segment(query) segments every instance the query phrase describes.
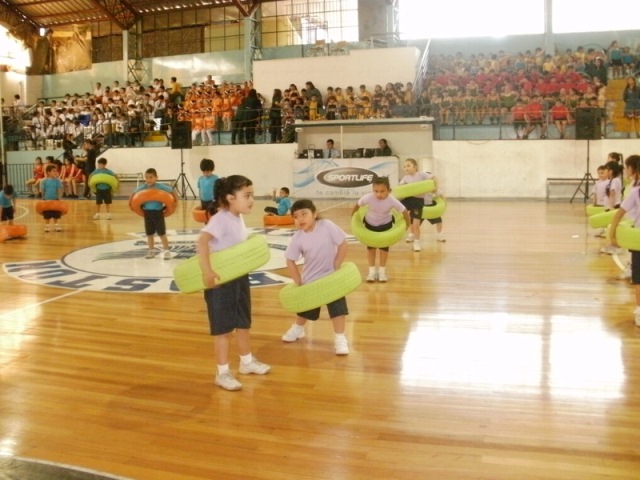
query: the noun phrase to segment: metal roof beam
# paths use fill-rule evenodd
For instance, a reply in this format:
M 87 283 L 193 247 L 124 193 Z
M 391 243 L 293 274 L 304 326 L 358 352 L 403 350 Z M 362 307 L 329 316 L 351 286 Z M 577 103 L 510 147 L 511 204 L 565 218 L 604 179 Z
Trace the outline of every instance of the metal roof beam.
M 123 30 L 128 30 L 133 27 L 138 17 L 137 13 L 127 1 L 123 0 L 92 0 L 92 2 Z

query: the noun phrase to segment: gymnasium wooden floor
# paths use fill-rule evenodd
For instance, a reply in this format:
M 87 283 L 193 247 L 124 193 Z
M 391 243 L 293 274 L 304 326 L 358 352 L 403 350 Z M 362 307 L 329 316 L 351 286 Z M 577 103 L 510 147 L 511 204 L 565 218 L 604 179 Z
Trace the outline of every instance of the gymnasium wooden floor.
M 609 256 L 597 253 L 603 244 L 586 225 L 583 203 L 451 201 L 445 217 L 446 243 L 436 243 L 433 226 L 423 225 L 423 251 L 415 254 L 404 242 L 391 250 L 387 284 L 363 284 L 348 297 L 350 311 L 347 332 L 352 352 L 346 358 L 333 355 L 331 326 L 324 309 L 320 321 L 307 327 L 307 338 L 285 345 L 280 338 L 294 318 L 279 307 L 277 285 L 253 288 L 253 354 L 273 367 L 267 376 L 238 376 L 245 388 L 235 393 L 213 386 L 214 356 L 201 294 L 129 293 L 90 290 L 81 281 L 70 289 L 22 281 L 8 274 L 6 264 L 55 260 L 92 245 L 116 243 L 142 230 L 142 221 L 117 200 L 113 220 L 92 221 L 94 202 L 74 200 L 61 232 L 45 234 L 32 200 L 19 199 L 18 222 L 29 225 L 29 237 L 0 243 L 0 259 L 3 264 L 1 315 L 0 457 L 14 456 L 70 465 L 138 480 L 211 479 L 581 479 L 640 479 L 640 329 L 633 324 L 633 290 Z M 347 229 L 352 202 L 318 202 L 323 215 Z M 169 229 L 198 228 L 189 213 L 194 201 L 186 201 L 168 221 Z M 351 245 L 347 258 L 366 272 L 365 247 Z M 266 200 L 258 200 L 246 224 L 259 228 Z M 130 260 L 132 275 L 142 262 L 160 267 L 165 260 Z M 237 371 L 237 355 L 232 350 L 232 368 Z

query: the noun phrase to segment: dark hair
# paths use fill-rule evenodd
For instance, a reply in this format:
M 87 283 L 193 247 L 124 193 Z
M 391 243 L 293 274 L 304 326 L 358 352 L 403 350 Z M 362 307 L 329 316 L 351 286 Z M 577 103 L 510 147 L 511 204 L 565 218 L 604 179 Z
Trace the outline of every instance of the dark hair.
M 640 155 L 631 155 L 625 159 L 625 166 L 631 168 L 636 175 L 640 174 Z M 636 181 L 634 178 L 634 186 L 636 186 Z
M 612 171 L 613 172 L 613 176 L 614 178 L 620 176 L 622 173 L 623 168 L 621 164 L 615 161 L 610 161 L 605 165 L 607 169 Z
M 6 195 L 13 195 L 14 191 L 14 187 L 12 185 L 8 184 L 3 187 L 3 193 Z
M 232 175 L 230 176 L 217 179 L 214 186 L 215 197 L 208 209 L 208 213 L 212 216 L 217 212 L 220 207 L 229 207 L 229 202 L 226 195 L 232 195 L 240 189 L 253 185 L 252 181 L 246 177 L 241 175 Z
M 57 169 L 57 166 L 54 164 L 50 164 L 46 167 L 45 171 L 47 174 L 52 171 Z
M 158 176 L 157 172 L 155 168 L 148 168 L 145 172 L 145 174 L 149 174 L 153 175 L 157 177 Z
M 619 163 L 622 163 L 623 157 L 622 153 L 615 152 L 611 152 L 607 155 Z
M 292 216 L 296 211 L 304 209 L 308 209 L 312 211 L 311 212 L 315 213 L 317 211 L 316 207 L 312 201 L 313 200 L 307 199 L 300 199 L 296 201 L 292 204 L 291 211 Z
M 290 191 L 288 187 L 281 187 L 280 190 L 284 192 L 288 195 L 290 194 Z
M 55 160 L 54 156 L 48 155 L 50 156 L 46 156 L 46 161 L 53 163 Z
M 102 165 L 106 165 L 107 163 L 107 159 L 103 157 L 101 157 L 101 158 L 97 160 L 97 163 Z
M 200 163 L 200 170 L 204 172 L 205 171 L 214 171 L 215 169 L 215 165 L 213 160 L 205 158 L 203 158 Z
M 386 186 L 390 191 L 391 189 L 389 178 L 386 176 L 378 176 L 374 178 L 372 182 L 372 186 L 375 185 L 382 185 Z

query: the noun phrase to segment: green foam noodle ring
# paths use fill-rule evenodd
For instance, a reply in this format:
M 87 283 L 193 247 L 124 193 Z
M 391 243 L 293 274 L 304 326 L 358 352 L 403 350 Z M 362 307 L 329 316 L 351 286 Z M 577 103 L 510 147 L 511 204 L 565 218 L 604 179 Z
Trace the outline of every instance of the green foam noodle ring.
M 634 228 L 633 227 L 633 221 L 629 219 L 622 219 L 619 224 L 619 226 L 628 227 Z M 612 228 L 611 230 L 611 225 L 608 225 L 605 230 L 605 238 L 611 243 L 612 241 L 611 234 Z
M 586 206 L 586 215 L 590 217 L 591 216 L 597 214 L 602 213 L 606 210 L 604 206 L 598 206 L 591 204 Z
M 605 212 L 593 215 L 588 218 L 589 226 L 593 228 L 606 228 L 611 222 L 617 211 L 617 209 L 613 209 Z
M 56 200 L 41 200 L 35 203 L 36 213 L 41 214 L 45 211 L 55 211 L 60 212 L 61 215 L 66 215 L 68 212 L 69 206 L 66 201 Z
M 398 185 L 392 189 L 393 196 L 399 199 L 403 199 L 409 197 L 422 195 L 431 192 L 435 190 L 435 182 L 433 179 L 429 179 L 416 182 L 405 184 Z
M 435 219 L 441 217 L 444 213 L 446 209 L 446 203 L 443 197 L 435 197 L 436 205 L 423 206 L 422 215 L 421 214 L 422 219 L 428 220 Z
M 157 201 L 165 205 L 165 209 L 163 211 L 163 216 L 167 217 L 174 213 L 176 206 L 176 200 L 172 194 L 166 191 L 156 188 L 147 188 L 134 193 L 131 199 L 131 209 L 137 214 L 144 217 L 144 211 L 141 206 L 148 201 Z
M 356 265 L 351 262 L 344 262 L 339 269 L 326 276 L 304 285 L 299 285 L 291 284 L 287 285 L 280 290 L 279 296 L 282 307 L 287 311 L 293 313 L 297 313 L 307 311 L 325 305 L 345 296 L 357 288 L 362 283 L 362 277 Z
M 351 222 L 351 232 L 357 240 L 369 247 L 378 248 L 385 248 L 394 245 L 403 239 L 406 231 L 406 223 L 403 214 L 394 209 L 393 212 L 394 223 L 391 229 L 381 232 L 377 232 L 369 230 L 364 226 L 364 219 L 369 207 L 365 206 L 360 208 L 352 215 Z
M 259 235 L 252 235 L 246 240 L 231 247 L 211 253 L 209 257 L 212 269 L 221 277 L 216 281 L 217 285 L 226 283 L 251 272 L 268 262 L 270 258 L 270 250 L 265 238 Z M 178 264 L 173 271 L 174 280 L 179 290 L 183 293 L 192 293 L 205 290 L 202 271 L 199 262 L 198 254 Z
M 616 229 L 616 240 L 618 245 L 623 248 L 629 250 L 640 251 L 640 228 L 634 228 L 633 223 L 621 222 Z
M 89 184 L 91 191 L 95 193 L 97 188 L 97 184 L 106 184 L 110 186 L 112 191 L 116 191 L 119 184 L 118 180 L 115 176 L 103 173 L 98 173 L 90 176 L 89 180 Z

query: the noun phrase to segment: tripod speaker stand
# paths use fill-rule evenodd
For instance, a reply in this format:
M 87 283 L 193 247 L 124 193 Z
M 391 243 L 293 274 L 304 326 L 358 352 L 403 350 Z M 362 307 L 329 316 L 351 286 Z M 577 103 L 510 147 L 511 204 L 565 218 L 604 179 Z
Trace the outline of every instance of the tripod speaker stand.
M 587 139 L 587 149 L 586 168 L 586 172 L 583 176 L 579 184 L 570 201 L 571 204 L 578 194 L 579 193 L 583 193 L 583 201 L 586 202 L 589 197 L 589 188 L 590 184 L 595 185 L 595 180 L 590 172 L 590 139 Z
M 181 172 L 175 181 L 173 187 L 178 193 L 183 200 L 187 197 L 187 189 L 190 191 L 194 198 L 198 198 L 195 193 L 184 172 L 184 168 L 183 149 L 180 149 L 181 165 Z

